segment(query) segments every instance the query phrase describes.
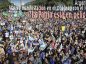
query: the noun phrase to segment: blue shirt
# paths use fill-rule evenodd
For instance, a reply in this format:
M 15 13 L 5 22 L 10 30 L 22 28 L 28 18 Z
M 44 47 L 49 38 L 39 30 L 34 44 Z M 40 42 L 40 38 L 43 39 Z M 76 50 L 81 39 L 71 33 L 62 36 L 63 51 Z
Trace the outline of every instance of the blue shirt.
M 50 64 L 55 64 L 55 62 L 51 57 L 50 62 Z

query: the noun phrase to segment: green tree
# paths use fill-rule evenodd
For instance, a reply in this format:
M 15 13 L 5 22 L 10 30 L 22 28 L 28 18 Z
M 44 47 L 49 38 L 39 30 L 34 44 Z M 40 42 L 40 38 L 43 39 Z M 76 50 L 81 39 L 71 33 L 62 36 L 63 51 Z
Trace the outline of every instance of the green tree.
M 0 4 L 0 10 L 7 9 L 9 9 L 9 5 L 12 5 L 12 3 L 11 3 L 7 0 L 3 0 Z
M 65 4 L 67 6 L 73 5 L 73 0 L 35 0 L 35 2 L 34 0 L 32 4 L 41 5 L 49 5 L 53 6 L 54 5 L 58 5 L 60 3 L 61 4 Z
M 73 5 L 73 0 L 63 0 L 63 3 L 67 6 Z

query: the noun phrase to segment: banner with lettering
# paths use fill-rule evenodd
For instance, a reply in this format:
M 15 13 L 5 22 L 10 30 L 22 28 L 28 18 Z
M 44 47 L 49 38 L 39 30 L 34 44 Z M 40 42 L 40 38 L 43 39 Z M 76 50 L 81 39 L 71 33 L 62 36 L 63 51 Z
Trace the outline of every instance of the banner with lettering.
M 30 5 L 26 6 L 22 6 L 21 10 L 22 8 L 22 11 L 24 11 L 26 16 L 31 19 L 43 19 L 44 20 L 53 19 L 51 18 L 56 19 L 66 19 L 64 20 L 69 19 L 75 19 L 73 20 L 81 19 L 85 19 L 86 17 L 86 6 L 82 5 L 84 6 L 60 6 L 62 5 L 58 6 L 52 6 L 54 7 L 49 6 L 45 7 L 47 6 L 41 6 L 33 5 Z M 10 11 L 15 10 L 13 11 L 18 10 L 19 10 L 19 8 L 14 6 L 9 6 L 9 10 L 12 10 Z
M 29 12 L 25 12 L 26 16 L 33 19 L 40 19 L 47 20 L 52 18 L 55 19 L 66 19 L 64 20 L 69 19 L 77 19 L 75 20 L 80 19 L 85 19 L 86 17 L 86 11 L 57 11 L 59 12 L 53 11 L 27 11 Z

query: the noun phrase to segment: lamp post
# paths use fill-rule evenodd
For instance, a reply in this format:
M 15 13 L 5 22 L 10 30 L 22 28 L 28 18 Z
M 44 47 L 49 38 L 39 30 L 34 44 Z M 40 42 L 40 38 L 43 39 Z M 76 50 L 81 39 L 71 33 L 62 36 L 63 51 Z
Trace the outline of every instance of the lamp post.
M 20 0 L 20 10 L 22 10 L 22 0 Z

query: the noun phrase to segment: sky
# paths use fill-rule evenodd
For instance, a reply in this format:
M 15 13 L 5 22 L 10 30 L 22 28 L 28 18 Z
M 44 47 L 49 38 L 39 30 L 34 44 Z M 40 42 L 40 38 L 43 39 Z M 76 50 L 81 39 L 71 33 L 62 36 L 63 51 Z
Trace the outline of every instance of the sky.
M 18 6 L 20 5 L 20 0 L 10 0 L 11 2 Z M 33 0 L 22 0 L 22 4 L 24 4 L 28 2 L 31 2 Z

